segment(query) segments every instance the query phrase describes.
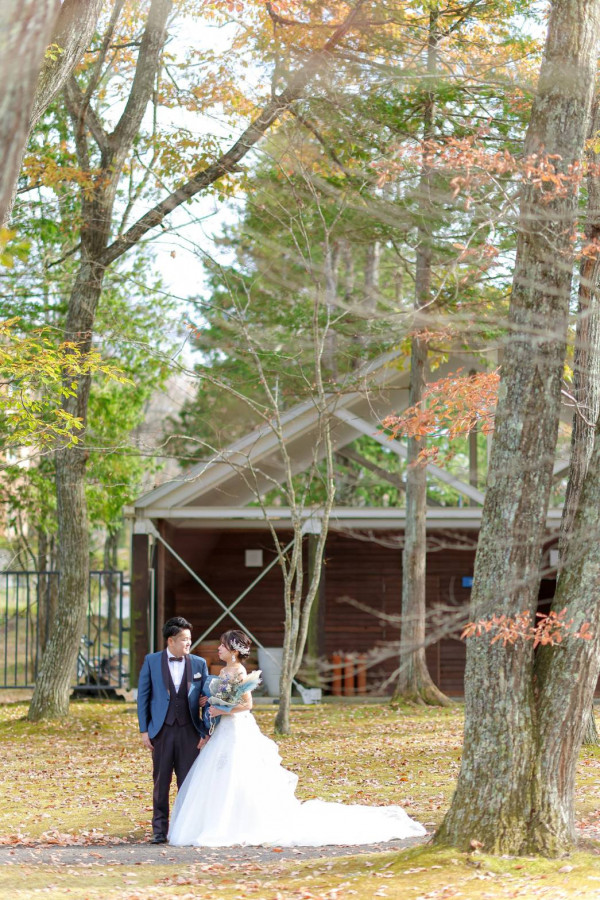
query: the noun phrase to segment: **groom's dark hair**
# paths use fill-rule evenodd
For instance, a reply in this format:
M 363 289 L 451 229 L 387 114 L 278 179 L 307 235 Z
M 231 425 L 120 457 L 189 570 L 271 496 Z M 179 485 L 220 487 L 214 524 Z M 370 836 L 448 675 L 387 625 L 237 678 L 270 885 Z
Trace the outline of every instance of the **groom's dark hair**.
M 193 626 L 184 618 L 179 616 L 169 619 L 164 625 L 162 631 L 165 642 L 170 637 L 174 637 L 183 630 L 187 629 L 191 631 Z

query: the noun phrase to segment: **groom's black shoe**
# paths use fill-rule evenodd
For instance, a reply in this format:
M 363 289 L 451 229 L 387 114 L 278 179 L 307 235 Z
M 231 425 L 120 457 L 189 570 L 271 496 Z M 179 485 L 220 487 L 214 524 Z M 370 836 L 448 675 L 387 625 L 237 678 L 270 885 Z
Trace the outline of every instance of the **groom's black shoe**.
M 168 839 L 166 835 L 158 833 L 153 835 L 151 839 L 150 843 L 155 844 L 160 844 L 167 843 Z

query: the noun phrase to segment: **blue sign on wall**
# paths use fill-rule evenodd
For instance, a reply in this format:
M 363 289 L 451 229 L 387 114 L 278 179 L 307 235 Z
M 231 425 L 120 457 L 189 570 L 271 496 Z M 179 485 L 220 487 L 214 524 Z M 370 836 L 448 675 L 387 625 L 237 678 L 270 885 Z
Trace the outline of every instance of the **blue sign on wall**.
M 473 582 L 473 576 L 463 576 L 462 579 L 462 587 L 465 588 L 472 588 Z

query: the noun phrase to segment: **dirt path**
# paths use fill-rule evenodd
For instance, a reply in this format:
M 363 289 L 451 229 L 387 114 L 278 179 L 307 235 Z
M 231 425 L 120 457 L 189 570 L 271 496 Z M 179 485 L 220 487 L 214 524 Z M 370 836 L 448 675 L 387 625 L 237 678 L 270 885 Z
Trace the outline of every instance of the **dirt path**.
M 365 854 L 402 849 L 425 842 L 428 838 L 409 838 L 379 844 L 290 848 L 245 847 L 205 848 L 157 846 L 146 843 L 124 843 L 109 845 L 68 846 L 44 845 L 25 846 L 21 845 L 0 846 L 0 865 L 29 865 L 36 864 L 52 866 L 103 865 L 187 865 L 199 862 L 221 864 L 237 868 L 249 863 L 263 864 L 288 859 L 313 859 Z

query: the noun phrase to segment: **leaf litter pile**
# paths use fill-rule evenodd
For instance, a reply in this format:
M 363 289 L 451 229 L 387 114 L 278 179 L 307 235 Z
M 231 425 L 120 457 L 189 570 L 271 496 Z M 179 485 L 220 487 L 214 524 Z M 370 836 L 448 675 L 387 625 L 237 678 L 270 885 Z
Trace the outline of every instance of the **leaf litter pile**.
M 0 896 L 9 892 L 19 900 L 44 894 L 58 898 L 120 898 L 138 900 L 165 897 L 217 897 L 226 900 L 324 900 L 376 898 L 431 900 L 460 898 L 542 897 L 555 900 L 565 897 L 600 898 L 600 844 L 600 753 L 596 748 L 581 754 L 577 792 L 578 824 L 586 849 L 567 860 L 494 859 L 477 850 L 469 854 L 423 847 L 365 855 L 327 856 L 316 859 L 286 858 L 274 863 L 238 862 L 232 849 L 230 856 L 199 851 L 197 864 L 181 865 L 163 850 L 155 863 L 123 862 L 94 858 L 94 849 L 121 844 L 131 848 L 148 837 L 151 812 L 151 771 L 149 755 L 140 743 L 134 708 L 128 703 L 87 702 L 73 703 L 71 719 L 60 723 L 27 723 L 25 704 L 0 706 L 0 845 L 42 847 L 80 846 L 89 849 L 88 862 L 70 866 L 60 865 L 59 851 L 48 865 L 0 865 Z M 397 803 L 432 830 L 441 820 L 452 794 L 460 760 L 462 709 L 458 706 L 448 710 L 401 708 L 379 705 L 293 707 L 292 716 L 293 735 L 279 741 L 284 764 L 299 775 L 298 796 L 370 805 Z M 272 737 L 273 709 L 254 710 L 262 730 Z

